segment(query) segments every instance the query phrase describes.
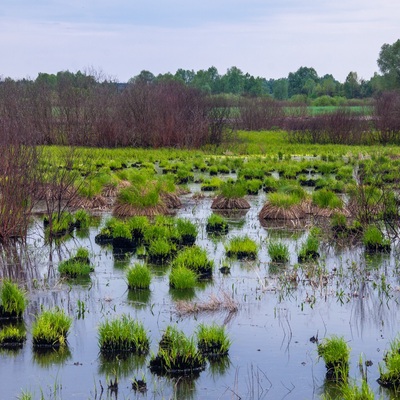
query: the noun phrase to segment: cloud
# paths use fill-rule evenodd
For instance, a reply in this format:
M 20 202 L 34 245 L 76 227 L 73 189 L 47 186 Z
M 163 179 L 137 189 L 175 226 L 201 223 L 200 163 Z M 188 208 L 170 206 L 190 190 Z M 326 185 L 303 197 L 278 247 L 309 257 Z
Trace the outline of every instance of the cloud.
M 40 0 L 33 2 L 25 0 L 4 0 L 5 4 L 0 11 L 0 50 L 3 55 L 0 74 L 15 77 L 35 76 L 39 72 L 55 72 L 68 69 L 73 71 L 89 66 L 99 67 L 123 81 L 146 69 L 156 74 L 175 71 L 179 68 L 199 70 L 215 65 L 221 74 L 234 65 L 251 74 L 269 78 L 281 78 L 303 66 L 315 67 L 320 76 L 330 72 L 342 82 L 350 71 L 357 71 L 359 76 L 368 78 L 377 70 L 376 61 L 382 43 L 391 43 L 398 39 L 398 22 L 400 18 L 400 2 L 392 0 L 350 0 L 343 2 L 300 0 L 263 1 L 259 0 L 206 0 L 199 2 L 172 0 L 125 1 L 121 0 L 88 0 L 84 2 L 76 0 Z

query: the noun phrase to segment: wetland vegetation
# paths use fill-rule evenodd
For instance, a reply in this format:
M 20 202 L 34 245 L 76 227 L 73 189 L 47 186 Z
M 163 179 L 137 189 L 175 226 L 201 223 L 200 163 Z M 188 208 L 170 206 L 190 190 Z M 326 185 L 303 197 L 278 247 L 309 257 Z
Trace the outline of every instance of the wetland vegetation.
M 357 398 L 358 393 L 391 399 L 399 392 L 396 353 L 390 345 L 400 330 L 398 296 L 399 280 L 398 245 L 399 233 L 399 147 L 391 146 L 298 143 L 284 130 L 254 132 L 238 131 L 235 141 L 195 150 L 123 148 L 117 149 L 50 147 L 38 147 L 39 169 L 47 174 L 35 177 L 36 189 L 28 193 L 25 180 L 19 180 L 25 201 L 14 205 L 2 228 L 0 305 L 2 312 L 15 313 L 15 322 L 8 315 L 0 321 L 0 374 L 9 382 L 8 397 L 43 393 L 45 398 L 97 398 L 102 389 L 109 398 L 142 396 L 143 383 L 154 398 L 292 398 Z M 331 338 L 339 338 L 346 344 L 346 360 L 338 362 L 339 372 L 326 376 L 336 362 L 328 360 Z M 16 364 L 22 376 L 14 383 L 8 365 Z M 40 378 L 35 382 L 22 379 L 32 373 Z M 26 220 L 24 230 L 9 228 Z M 213 206 L 215 200 L 225 208 Z

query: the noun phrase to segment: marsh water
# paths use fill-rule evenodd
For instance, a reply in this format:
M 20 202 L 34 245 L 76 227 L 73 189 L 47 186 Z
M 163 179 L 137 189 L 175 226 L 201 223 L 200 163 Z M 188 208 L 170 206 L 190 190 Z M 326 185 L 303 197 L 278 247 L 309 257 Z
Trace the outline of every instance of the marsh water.
M 130 292 L 127 288 L 124 269 L 136 261 L 136 254 L 114 254 L 111 247 L 97 245 L 94 240 L 99 228 L 109 216 L 106 212 L 99 217 L 99 226 L 93 226 L 86 232 L 78 232 L 50 248 L 46 243 L 40 217 L 32 225 L 26 245 L 2 251 L 2 275 L 18 279 L 29 291 L 29 306 L 23 318 L 29 337 L 21 350 L 0 352 L 0 399 L 15 399 L 24 392 L 34 393 L 34 398 L 57 399 L 170 399 L 319 399 L 325 393 L 335 398 L 336 387 L 325 379 L 325 365 L 318 357 L 314 338 L 320 339 L 334 335 L 344 336 L 351 348 L 350 378 L 359 384 L 364 373 L 377 396 L 394 399 L 396 395 L 378 386 L 379 367 L 389 343 L 400 332 L 399 313 L 399 269 L 395 246 L 390 254 L 366 256 L 361 245 L 335 242 L 321 244 L 319 261 L 309 266 L 297 266 L 297 251 L 307 235 L 310 220 L 300 225 L 262 226 L 257 215 L 265 201 L 265 194 L 249 197 L 251 208 L 247 212 L 229 216 L 229 234 L 219 237 L 208 236 L 205 229 L 207 217 L 211 214 L 211 197 L 196 199 L 190 194 L 182 197 L 183 206 L 177 211 L 177 216 L 187 218 L 196 223 L 199 233 L 196 244 L 206 249 L 215 266 L 212 281 L 201 284 L 190 294 L 170 290 L 168 282 L 169 265 L 151 266 L 153 274 L 150 292 Z M 223 324 L 232 342 L 228 358 L 220 363 L 209 363 L 197 377 L 160 377 L 151 373 L 148 367 L 150 357 L 128 357 L 110 362 L 100 357 L 97 330 L 100 322 L 123 313 L 129 314 L 143 323 L 151 338 L 151 351 L 156 352 L 163 332 L 169 324 L 175 324 L 187 334 L 192 336 L 201 322 Z M 68 341 L 68 348 L 62 352 L 53 351 L 42 354 L 33 351 L 30 330 L 32 322 L 41 309 L 56 306 L 63 308 L 74 318 Z M 95 268 L 89 281 L 69 283 L 58 276 L 57 267 L 59 261 L 67 258 L 79 245 L 88 248 Z M 177 313 L 176 301 L 182 297 L 189 301 L 206 302 L 211 295 L 220 296 L 227 293 L 238 305 L 237 313 L 220 310 L 183 316 Z M 256 240 L 259 246 L 258 258 L 253 261 L 227 260 L 224 245 L 231 237 L 245 234 Z M 266 244 L 272 238 L 288 244 L 292 259 L 285 265 L 271 265 Z M 146 380 L 148 392 L 140 393 L 131 389 L 134 378 Z M 222 274 L 218 268 L 228 263 L 231 274 Z M 107 387 L 117 377 L 119 390 L 112 390 Z M 373 362 L 367 368 L 365 361 Z

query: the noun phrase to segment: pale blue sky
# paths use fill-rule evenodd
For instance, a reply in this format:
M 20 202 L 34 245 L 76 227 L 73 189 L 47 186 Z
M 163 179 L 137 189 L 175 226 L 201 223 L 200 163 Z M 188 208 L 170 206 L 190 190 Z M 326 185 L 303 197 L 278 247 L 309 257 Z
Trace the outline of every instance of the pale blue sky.
M 222 75 L 230 66 L 236 66 L 244 72 L 267 78 L 285 77 L 302 66 L 314 67 L 320 76 L 330 72 L 342 82 L 350 71 L 356 71 L 361 78 L 369 79 L 378 69 L 376 62 L 382 43 L 392 43 L 400 38 L 400 0 L 191 0 L 2 0 L 0 10 L 0 76 L 13 78 L 36 77 L 38 72 L 56 73 L 61 70 L 77 71 L 93 68 L 120 81 L 125 81 L 145 69 L 157 74 L 169 72 L 174 73 L 179 68 L 198 70 L 215 66 Z

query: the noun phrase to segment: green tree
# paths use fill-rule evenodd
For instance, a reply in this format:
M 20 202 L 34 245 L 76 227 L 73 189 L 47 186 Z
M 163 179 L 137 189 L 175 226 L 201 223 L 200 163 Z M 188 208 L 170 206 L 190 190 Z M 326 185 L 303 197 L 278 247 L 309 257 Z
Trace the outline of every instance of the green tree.
M 293 73 L 289 73 L 288 78 L 288 91 L 289 97 L 299 94 L 304 94 L 308 95 L 312 86 L 317 83 L 319 79 L 317 73 L 314 68 L 304 67 L 300 67 L 297 71 Z
M 154 74 L 147 70 L 142 70 L 138 75 L 130 79 L 129 79 L 128 83 L 140 82 L 141 83 L 152 83 L 155 81 L 155 77 Z
M 245 76 L 241 70 L 235 66 L 233 66 L 227 70 L 227 72 L 222 78 L 224 90 L 225 93 L 242 94 L 244 91 Z
M 280 78 L 282 79 L 275 80 L 273 84 L 273 97 L 278 100 L 284 100 L 288 99 L 288 80 L 285 78 Z
M 192 70 L 185 70 L 180 68 L 180 69 L 177 70 L 175 74 L 176 79 L 180 80 L 186 84 L 188 85 L 192 84 L 193 80 L 195 76 L 195 72 Z
M 344 91 L 345 97 L 349 99 L 352 98 L 359 98 L 360 96 L 360 92 L 361 88 L 357 73 L 352 71 L 347 75 L 344 85 Z
M 377 62 L 379 67 L 381 71 L 384 75 L 387 80 L 396 87 L 400 87 L 400 39 L 392 44 L 383 44 L 381 48 Z

